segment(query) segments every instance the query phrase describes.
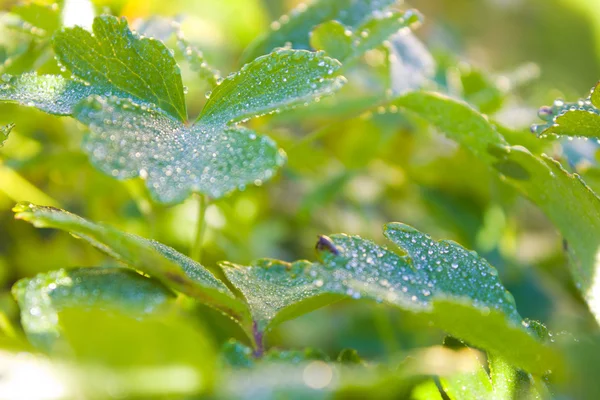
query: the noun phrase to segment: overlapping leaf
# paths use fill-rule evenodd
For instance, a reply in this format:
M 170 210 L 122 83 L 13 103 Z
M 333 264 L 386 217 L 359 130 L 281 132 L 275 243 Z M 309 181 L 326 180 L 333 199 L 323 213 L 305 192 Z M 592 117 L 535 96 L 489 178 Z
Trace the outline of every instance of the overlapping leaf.
M 120 179 L 139 177 L 145 180 L 152 195 L 158 202 L 169 203 L 181 202 L 194 191 L 218 198 L 238 188 L 268 180 L 284 162 L 284 156 L 270 139 L 245 129 L 231 128 L 227 125 L 267 113 L 285 110 L 332 93 L 344 84 L 344 78 L 336 75 L 340 63 L 321 54 L 304 51 L 279 50 L 251 62 L 217 86 L 196 124 L 190 127 L 182 123 L 187 119 L 182 81 L 179 69 L 169 50 L 158 40 L 138 37 L 129 30 L 125 21 L 107 15 L 94 19 L 93 34 L 79 27 L 65 29 L 55 35 L 54 46 L 59 60 L 77 79 L 29 74 L 16 77 L 4 76 L 5 82 L 0 87 L 0 100 L 13 101 L 59 115 L 72 115 L 92 129 L 83 146 L 96 166 L 107 174 Z
M 60 270 L 38 275 L 33 278 L 20 280 L 13 288 L 13 293 L 19 304 L 21 311 L 21 322 L 30 342 L 47 351 L 52 351 L 61 332 L 58 314 L 62 309 L 72 307 L 93 307 L 114 309 L 137 316 L 152 312 L 172 298 L 173 294 L 157 281 L 146 278 L 130 270 L 118 268 L 82 268 L 84 269 Z
M 536 156 L 521 146 L 508 146 L 504 139 L 485 117 L 462 102 L 434 93 L 417 92 L 400 97 L 392 104 L 411 110 L 424 118 L 471 151 L 486 164 L 495 169 L 506 182 L 513 186 L 539 206 L 560 231 L 568 243 L 571 271 L 577 285 L 595 316 L 600 322 L 600 269 L 597 262 L 600 249 L 600 199 L 580 178 L 577 174 L 570 174 L 556 161 L 546 155 Z
M 573 103 L 565 102 L 557 99 L 551 107 L 542 107 L 538 113 L 539 117 L 546 122 L 543 124 L 532 126 L 532 131 L 540 136 L 545 136 L 549 135 L 554 136 L 587 137 L 600 138 L 600 83 L 591 90 L 590 95 L 586 98 Z
M 555 362 L 553 353 L 533 337 L 522 325 L 512 297 L 500 283 L 495 269 L 482 259 L 453 242 L 438 242 L 406 225 L 389 223 L 385 230 L 385 236 L 408 253 L 407 257 L 402 257 L 389 250 L 357 237 L 334 235 L 331 239 L 321 238 L 318 245 L 323 260 L 318 263 L 302 261 L 291 264 L 265 260 L 250 267 L 246 267 L 225 263 L 223 267 L 228 278 L 246 297 L 259 332 L 268 330 L 279 323 L 342 298 L 367 299 L 386 303 L 404 310 L 425 315 L 439 327 L 472 344 L 503 355 L 513 363 L 529 370 L 539 370 L 541 364 Z
M 142 271 L 159 280 L 169 287 L 188 295 L 217 309 L 232 317 L 247 329 L 251 331 L 249 318 L 245 305 L 233 295 L 225 285 L 199 264 L 171 248 L 160 243 L 122 232 L 107 226 L 93 223 L 70 213 L 54 208 L 37 206 L 29 204 L 21 204 L 15 207 L 16 218 L 24 220 L 33 224 L 37 227 L 46 227 L 64 230 L 88 242 L 111 256 L 133 268 Z
M 348 28 L 341 23 L 335 20 L 329 21 L 318 26 L 312 33 L 310 42 L 313 48 L 325 51 L 333 57 L 339 60 L 343 63 L 349 62 L 361 56 L 368 51 L 373 49 L 379 46 L 391 36 L 403 29 L 407 29 L 414 24 L 421 22 L 422 18 L 420 14 L 413 10 L 409 10 L 403 13 L 399 12 L 391 12 L 387 13 L 383 16 L 374 16 L 358 27 L 353 31 Z
M 302 4 L 288 14 L 280 17 L 278 21 L 271 24 L 271 30 L 252 45 L 246 53 L 246 60 L 265 54 L 277 47 L 281 47 L 289 42 L 293 48 L 302 49 L 310 49 L 310 43 L 309 34 L 316 26 L 328 21 L 334 20 L 351 29 L 359 26 L 376 13 L 386 11 L 397 0 L 317 0 L 308 5 Z

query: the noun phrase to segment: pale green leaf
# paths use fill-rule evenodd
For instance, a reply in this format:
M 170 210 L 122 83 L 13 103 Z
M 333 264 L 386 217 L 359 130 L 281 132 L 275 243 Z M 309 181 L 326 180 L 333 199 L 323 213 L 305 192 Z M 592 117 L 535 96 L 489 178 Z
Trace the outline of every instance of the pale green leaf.
M 171 248 L 158 242 L 145 239 L 135 235 L 125 233 L 105 225 L 93 223 L 68 212 L 54 208 L 37 206 L 25 203 L 15 206 L 16 218 L 32 223 L 35 227 L 45 227 L 58 229 L 66 231 L 86 241 L 116 259 L 159 280 L 169 287 L 181 292 L 219 310 L 234 319 L 247 329 L 251 329 L 246 307 L 240 300 L 236 299 L 226 286 L 201 265 Z
M 474 370 L 455 373 L 449 376 L 440 377 L 440 382 L 443 390 L 448 397 L 452 400 L 472 399 L 475 400 L 508 400 L 513 397 L 500 397 L 495 394 L 491 381 L 480 360 L 476 357 L 477 363 Z
M 246 59 L 250 59 L 267 53 L 273 49 L 290 43 L 293 48 L 300 49 L 310 49 L 310 43 L 309 34 L 316 26 L 331 20 L 335 20 L 351 29 L 359 26 L 375 13 L 385 11 L 398 0 L 317 0 L 308 5 L 302 4 L 288 14 L 281 17 L 271 24 L 271 30 L 253 44 L 246 52 Z
M 72 114 L 74 107 L 82 100 L 93 94 L 102 94 L 102 91 L 95 87 L 90 86 L 80 82 L 66 79 L 59 75 L 38 75 L 35 73 L 27 73 L 19 76 L 3 75 L 0 85 L 0 101 L 14 102 L 26 106 L 34 107 L 50 114 L 63 115 L 68 115 Z
M 159 202 L 168 203 L 181 202 L 193 192 L 200 192 L 216 199 L 234 190 L 249 184 L 259 184 L 273 176 L 278 168 L 284 163 L 285 158 L 271 139 L 241 127 L 226 127 L 222 129 L 208 129 L 198 125 L 188 127 L 157 110 L 136 104 L 130 100 L 114 98 L 91 97 L 82 102 L 74 111 L 74 117 L 90 127 L 90 134 L 86 136 L 83 146 L 95 166 L 107 174 L 121 180 L 139 176 L 144 179 L 153 197 Z
M 9 124 L 5 126 L 0 126 L 0 147 L 2 147 L 3 146 L 5 141 L 7 140 L 10 133 L 14 127 L 16 125 L 12 124 Z
M 578 287 L 596 318 L 600 322 L 600 266 L 597 261 L 600 248 L 600 199 L 580 178 L 577 174 L 569 174 L 559 163 L 546 155 L 536 156 L 521 146 L 508 146 L 504 139 L 485 117 L 464 103 L 439 94 L 422 92 L 418 92 L 399 97 L 392 105 L 403 107 L 416 113 L 471 151 L 483 162 L 496 170 L 503 180 L 531 199 L 541 209 L 560 231 L 566 240 L 570 257 L 571 272 Z
M 220 72 L 209 65 L 206 61 L 202 52 L 190 43 L 179 33 L 177 43 L 178 47 L 188 62 L 192 70 L 198 73 L 199 78 L 205 81 L 212 87 L 216 86 L 221 80 Z
M 217 127 L 273 112 L 278 112 L 314 101 L 339 89 L 345 82 L 344 78 L 335 74 L 341 65 L 338 61 L 324 56 L 320 53 L 315 53 L 302 50 L 289 50 L 281 49 L 258 58 L 242 67 L 240 71 L 228 77 L 214 89 L 197 122 L 206 129 Z
M 57 315 L 62 309 L 72 307 L 93 307 L 115 309 L 136 316 L 151 313 L 175 296 L 168 289 L 158 282 L 144 277 L 131 270 L 116 268 L 82 268 L 67 270 L 63 269 L 38 275 L 33 278 L 20 280 L 13 286 L 13 293 L 21 309 L 21 323 L 30 342 L 43 350 L 53 351 L 61 334 L 60 322 Z
M 11 10 L 11 13 L 19 17 L 20 21 L 13 25 L 8 25 L 12 28 L 18 29 L 33 36 L 43 38 L 49 38 L 60 26 L 60 17 L 58 4 L 42 4 L 35 2 L 28 2 L 15 5 Z
M 94 19 L 93 34 L 80 27 L 63 29 L 54 36 L 53 43 L 55 52 L 60 63 L 70 70 L 75 77 L 89 84 L 106 96 L 124 93 L 146 103 L 154 104 L 169 115 L 184 122 L 187 118 L 183 87 L 179 68 L 168 48 L 160 41 L 150 38 L 140 38 L 129 30 L 126 20 L 110 16 L 102 16 Z
M 539 110 L 538 115 L 546 123 L 532 126 L 532 131 L 541 137 L 548 136 L 591 137 L 600 138 L 600 82 L 591 91 L 590 95 L 586 98 L 573 103 L 565 102 L 557 99 L 551 107 L 543 107 Z
M 421 314 L 441 328 L 471 344 L 502 355 L 514 363 L 526 369 L 539 371 L 541 366 L 555 364 L 554 353 L 530 334 L 523 326 L 512 297 L 500 283 L 496 270 L 484 260 L 453 242 L 443 241 L 437 242 L 408 226 L 394 223 L 386 226 L 385 236 L 409 254 L 404 257 L 364 239 L 340 235 L 320 239 L 318 246 L 323 261 L 317 263 L 302 261 L 291 264 L 276 261 L 264 260 L 250 267 L 245 267 L 226 263 L 222 264 L 227 277 L 246 297 L 259 332 L 267 331 L 281 322 L 345 297 L 378 301 L 415 313 Z
M 314 49 L 323 50 L 330 55 L 345 64 L 358 58 L 368 51 L 374 49 L 379 46 L 393 35 L 403 29 L 407 29 L 417 23 L 421 22 L 422 18 L 420 14 L 412 9 L 405 12 L 389 12 L 382 16 L 377 15 L 372 17 L 354 30 L 349 29 L 337 21 L 330 21 L 318 26 L 311 34 L 311 45 Z

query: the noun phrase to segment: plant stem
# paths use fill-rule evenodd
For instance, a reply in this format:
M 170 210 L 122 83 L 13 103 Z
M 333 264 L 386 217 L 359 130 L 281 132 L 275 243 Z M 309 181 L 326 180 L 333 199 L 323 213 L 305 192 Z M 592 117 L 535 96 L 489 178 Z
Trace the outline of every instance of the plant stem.
M 207 199 L 205 195 L 196 194 L 195 197 L 197 197 L 198 203 L 198 218 L 196 228 L 195 236 L 190 252 L 190 258 L 199 262 L 201 262 L 202 254 L 202 246 L 206 224 L 205 221 L 205 216 L 207 205 Z

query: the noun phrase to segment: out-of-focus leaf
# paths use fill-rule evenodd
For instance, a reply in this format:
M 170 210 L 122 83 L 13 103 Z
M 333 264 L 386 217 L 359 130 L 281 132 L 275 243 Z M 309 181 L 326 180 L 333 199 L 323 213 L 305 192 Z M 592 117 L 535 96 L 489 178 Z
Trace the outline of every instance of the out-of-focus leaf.
M 193 71 L 197 72 L 199 77 L 213 87 L 220 83 L 222 78 L 220 72 L 209 65 L 205 60 L 203 53 L 191 44 L 184 38 L 180 35 L 178 38 L 177 43 L 179 49 L 182 53 Z
M 486 118 L 466 104 L 439 94 L 422 92 L 415 92 L 401 97 L 392 103 L 396 106 L 404 107 L 416 113 L 470 150 L 483 162 L 496 170 L 504 180 L 532 200 L 558 228 L 567 241 L 570 258 L 571 271 L 578 287 L 596 317 L 600 322 L 600 272 L 597 261 L 600 248 L 600 199 L 580 178 L 577 174 L 570 174 L 556 161 L 545 155 L 537 156 L 520 146 L 510 146 Z
M 53 40 L 55 52 L 60 63 L 69 69 L 74 76 L 102 91 L 107 96 L 120 93 L 124 93 L 150 104 L 154 104 L 171 116 L 184 122 L 187 118 L 183 87 L 179 68 L 170 52 L 162 42 L 151 38 L 140 38 L 130 31 L 126 21 L 109 16 L 102 16 L 94 19 L 93 34 L 80 27 L 64 29 L 55 35 Z
M 90 31 L 93 29 L 94 18 L 96 14 L 93 3 L 89 0 L 63 0 L 62 13 L 62 25 L 65 27 L 71 27 L 78 26 Z
M 293 48 L 302 49 L 310 49 L 310 40 L 309 35 L 316 26 L 328 21 L 334 20 L 351 29 L 358 27 L 376 13 L 386 11 L 397 0 L 317 0 L 308 5 L 302 4 L 287 15 L 281 16 L 279 20 L 271 24 L 271 30 L 253 44 L 246 52 L 245 56 L 246 60 L 262 55 L 277 47 L 281 47 L 289 42 Z
M 26 203 L 22 203 L 15 207 L 16 217 L 31 223 L 37 227 L 45 227 L 58 229 L 66 231 L 88 242 L 111 256 L 135 269 L 142 271 L 159 280 L 168 286 L 219 310 L 234 319 L 249 332 L 251 332 L 251 324 L 246 305 L 232 294 L 227 287 L 200 264 L 177 252 L 173 249 L 160 243 L 122 232 L 108 226 L 93 223 L 70 213 L 54 208 L 37 206 Z
M 413 34 L 411 30 L 402 30 L 390 38 L 387 46 L 389 53 L 388 59 L 392 93 L 399 94 L 423 87 L 435 74 L 436 64 L 434 58 L 422 42 Z
M 513 299 L 499 281 L 496 270 L 476 254 L 466 250 L 454 242 L 442 241 L 438 242 L 408 226 L 395 223 L 386 226 L 385 236 L 409 254 L 403 257 L 362 238 L 337 235 L 330 238 L 321 237 L 317 245 L 323 260 L 319 263 L 301 261 L 291 264 L 265 259 L 248 268 L 228 263 L 222 264 L 228 278 L 247 298 L 259 335 L 284 321 L 345 297 L 378 301 L 415 313 L 421 314 L 442 329 L 470 343 L 506 357 L 511 362 L 527 370 L 542 372 L 539 365 L 553 365 L 557 362 L 554 352 L 540 342 L 524 328 Z
M 127 179 L 139 176 L 144 179 L 151 194 L 158 201 L 164 203 L 179 203 L 194 192 L 200 192 L 217 199 L 232 191 L 248 184 L 259 184 L 272 177 L 285 160 L 285 156 L 271 139 L 242 127 L 225 127 L 221 129 L 205 129 L 198 125 L 188 127 L 157 110 L 145 107 L 128 100 L 114 98 L 93 97 L 85 100 L 75 110 L 75 118 L 90 127 L 91 133 L 85 138 L 83 146 L 94 165 L 105 173 L 119 179 Z
M 11 13 L 19 17 L 20 20 L 17 23 L 9 25 L 10 27 L 40 38 L 50 38 L 60 26 L 60 17 L 58 4 L 41 4 L 34 1 L 18 4 L 12 8 Z
M 590 95 L 586 98 L 573 103 L 567 103 L 561 100 L 556 100 L 551 107 L 542 107 L 539 111 L 537 115 L 547 123 L 532 126 L 531 130 L 539 136 L 559 136 L 600 138 L 600 82 L 591 91 Z
M 151 313 L 175 296 L 157 281 L 142 276 L 133 271 L 119 268 L 84 268 L 68 270 L 63 269 L 39 275 L 30 279 L 22 279 L 13 286 L 13 293 L 19 304 L 21 311 L 21 322 L 30 342 L 43 350 L 52 352 L 61 334 L 61 324 L 57 315 L 62 309 L 72 307 L 89 307 L 115 309 L 136 316 Z
M 495 399 L 500 400 L 508 400 L 513 397 L 503 397 L 495 396 L 490 378 L 480 362 L 477 369 L 471 371 L 456 373 L 452 375 L 440 378 L 440 382 L 443 390 L 448 397 L 452 400 L 470 399 L 487 400 Z
M 391 36 L 403 29 L 408 29 L 413 25 L 421 22 L 422 18 L 420 14 L 412 9 L 405 12 L 389 12 L 382 16 L 376 15 L 369 19 L 353 31 L 349 29 L 339 22 L 334 20 L 325 23 L 318 26 L 311 34 L 311 45 L 314 49 L 323 50 L 330 55 L 345 64 L 352 61 L 361 56 L 368 51 L 373 49 L 379 46 Z
M 345 83 L 345 79 L 335 73 L 341 67 L 339 62 L 322 54 L 299 50 L 287 50 L 281 49 L 258 58 L 246 65 L 238 72 L 229 76 L 214 89 L 199 118 L 199 125 L 208 130 L 273 112 L 278 112 L 319 99 L 336 91 Z

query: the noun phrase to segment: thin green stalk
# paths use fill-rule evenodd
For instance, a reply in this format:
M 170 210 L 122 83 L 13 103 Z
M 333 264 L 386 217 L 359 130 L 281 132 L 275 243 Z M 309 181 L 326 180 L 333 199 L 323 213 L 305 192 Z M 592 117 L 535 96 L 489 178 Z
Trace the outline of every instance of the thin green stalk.
M 192 259 L 201 262 L 202 254 L 202 246 L 206 224 L 205 221 L 205 216 L 207 205 L 207 198 L 203 195 L 198 194 L 194 196 L 198 199 L 198 219 L 197 221 L 195 237 L 191 247 L 190 256 Z

